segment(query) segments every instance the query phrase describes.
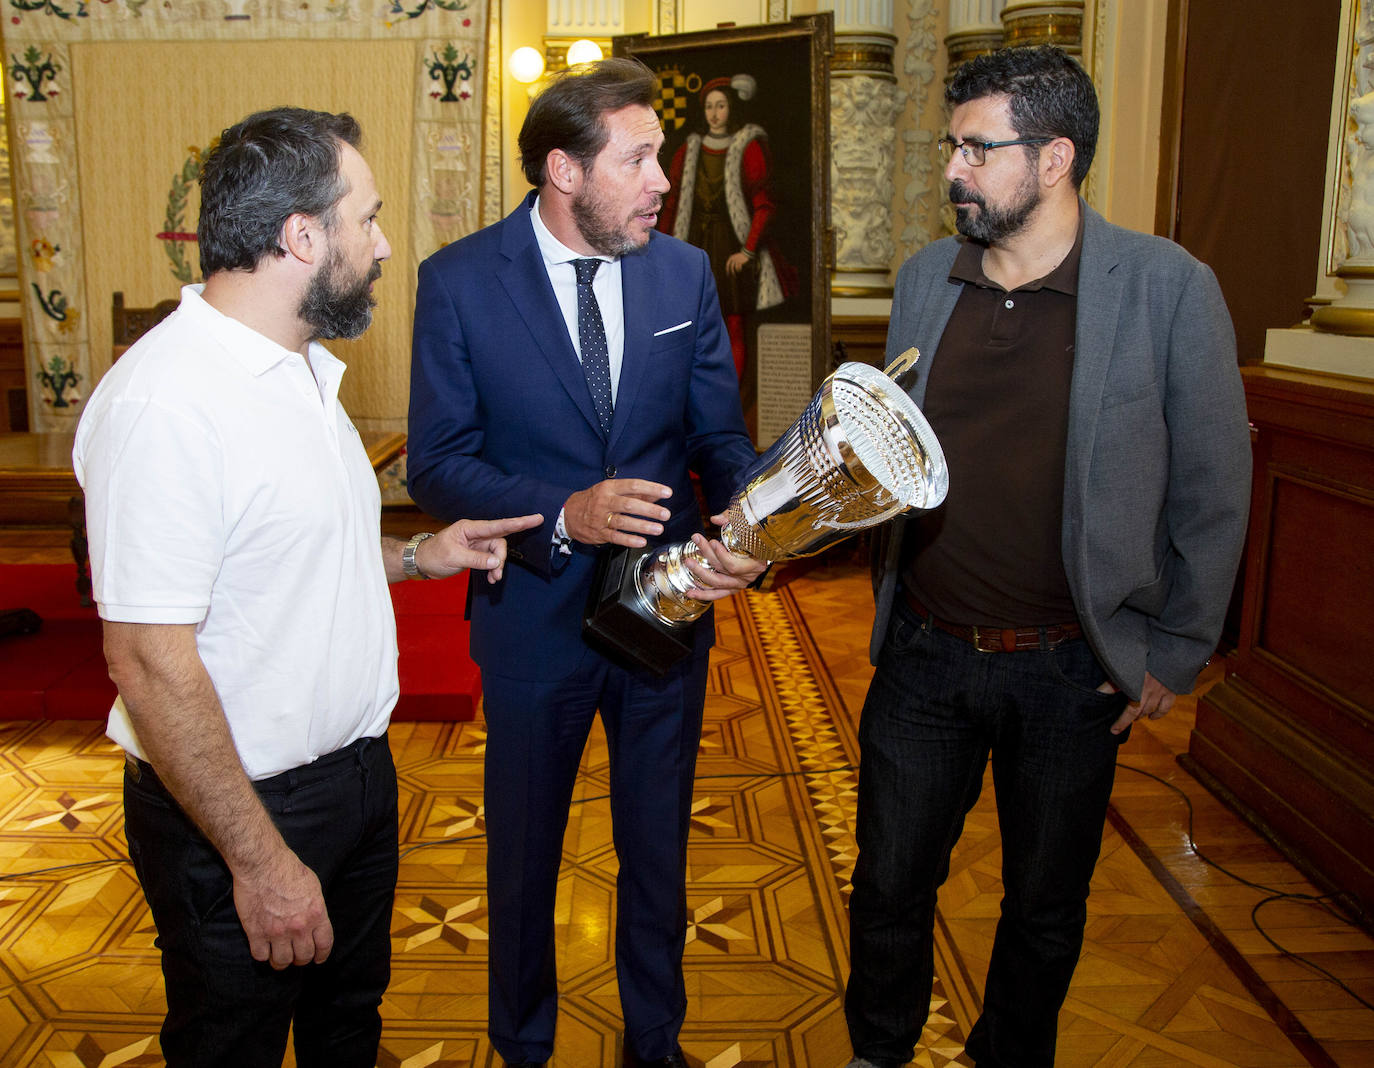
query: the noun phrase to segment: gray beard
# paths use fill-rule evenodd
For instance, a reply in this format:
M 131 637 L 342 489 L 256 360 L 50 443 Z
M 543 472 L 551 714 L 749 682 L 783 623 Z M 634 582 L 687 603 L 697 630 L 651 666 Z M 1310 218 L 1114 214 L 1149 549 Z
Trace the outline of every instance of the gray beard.
M 376 302 L 370 291 L 370 284 L 381 276 L 381 266 L 376 261 L 365 277 L 351 285 L 338 285 L 335 279 L 344 272 L 342 261 L 331 255 L 329 263 L 311 279 L 299 306 L 298 315 L 311 329 L 313 338 L 326 340 L 339 338 L 352 339 L 361 336 L 371 323 Z

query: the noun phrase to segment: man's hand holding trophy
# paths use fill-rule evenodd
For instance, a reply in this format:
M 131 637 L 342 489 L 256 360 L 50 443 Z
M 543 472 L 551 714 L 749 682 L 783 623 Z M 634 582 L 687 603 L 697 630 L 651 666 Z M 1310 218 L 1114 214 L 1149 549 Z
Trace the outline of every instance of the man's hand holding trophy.
M 754 463 L 728 505 L 719 539 L 731 552 L 768 563 L 810 556 L 845 538 L 909 511 L 938 507 L 948 491 L 948 475 L 943 452 L 929 424 L 900 383 L 920 356 L 912 347 L 881 371 L 866 364 L 846 362 L 830 375 L 792 426 Z M 698 584 L 685 562 L 690 559 L 709 568 L 695 543 L 690 541 L 652 548 L 614 551 L 604 561 L 583 628 L 592 641 L 661 674 L 691 650 L 685 631 L 710 605 L 687 593 Z

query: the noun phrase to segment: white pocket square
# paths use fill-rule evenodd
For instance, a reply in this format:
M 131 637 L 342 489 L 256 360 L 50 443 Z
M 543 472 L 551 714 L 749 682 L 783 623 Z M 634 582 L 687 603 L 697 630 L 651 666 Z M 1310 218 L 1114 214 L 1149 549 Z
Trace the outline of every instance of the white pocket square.
M 692 325 L 693 320 L 689 320 L 674 326 L 655 332 L 652 336 L 657 337 L 681 330 Z

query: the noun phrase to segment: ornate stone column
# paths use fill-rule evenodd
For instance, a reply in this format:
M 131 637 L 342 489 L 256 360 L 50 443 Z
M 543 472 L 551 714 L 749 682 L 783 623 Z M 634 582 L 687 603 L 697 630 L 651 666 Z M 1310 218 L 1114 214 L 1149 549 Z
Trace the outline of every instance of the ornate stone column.
M 950 0 L 948 16 L 949 25 L 945 43 L 948 56 L 948 69 L 951 73 L 960 64 L 979 55 L 994 51 L 1002 46 L 1004 38 L 1002 15 L 1006 0 Z
M 1055 2 L 1040 0 L 1008 0 L 1002 12 L 1006 46 L 1055 45 L 1074 55 L 1081 55 L 1084 0 L 1059 0 Z
M 902 102 L 893 69 L 895 41 L 892 0 L 823 0 L 819 7 L 835 14 L 835 49 L 831 64 L 831 212 L 836 241 L 832 295 L 843 298 L 892 296 L 888 269 L 895 254 L 892 211 L 896 144 L 895 122 Z

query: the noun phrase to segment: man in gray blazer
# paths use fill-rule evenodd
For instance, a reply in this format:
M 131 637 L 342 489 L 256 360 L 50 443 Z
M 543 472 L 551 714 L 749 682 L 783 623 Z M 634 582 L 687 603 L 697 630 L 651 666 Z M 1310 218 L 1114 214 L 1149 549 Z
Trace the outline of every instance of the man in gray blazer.
M 1061 50 L 1021 48 L 978 58 L 958 69 L 945 95 L 952 112 L 942 147 L 960 237 L 940 240 L 908 259 L 898 275 L 887 345 L 889 360 L 914 345 L 923 355 L 913 393 L 941 440 L 950 469 L 950 493 L 942 509 L 887 528 L 875 554 L 874 676 L 862 714 L 857 863 L 850 906 L 852 968 L 845 1008 L 857 1068 L 897 1066 L 910 1060 L 927 1015 L 933 975 L 932 928 L 937 889 L 991 758 L 1002 839 L 1004 897 L 980 1016 L 966 1045 L 978 1065 L 1053 1065 L 1057 1018 L 1081 950 L 1087 897 L 1113 781 L 1117 749 L 1135 718 L 1165 715 L 1177 694 L 1191 690 L 1219 635 L 1245 532 L 1250 466 L 1247 424 L 1230 319 L 1211 270 L 1168 241 L 1112 226 L 1078 197 L 1098 139 L 1098 106 L 1091 79 Z

